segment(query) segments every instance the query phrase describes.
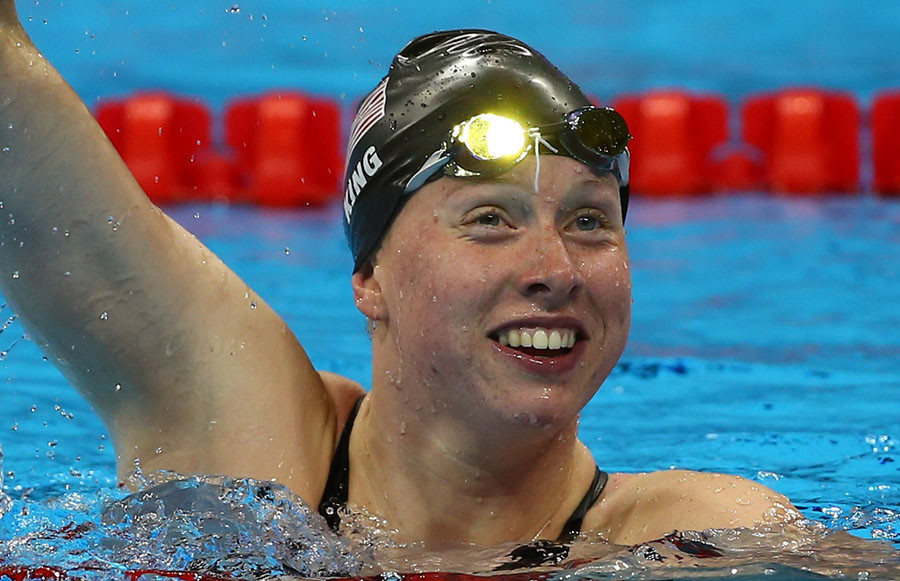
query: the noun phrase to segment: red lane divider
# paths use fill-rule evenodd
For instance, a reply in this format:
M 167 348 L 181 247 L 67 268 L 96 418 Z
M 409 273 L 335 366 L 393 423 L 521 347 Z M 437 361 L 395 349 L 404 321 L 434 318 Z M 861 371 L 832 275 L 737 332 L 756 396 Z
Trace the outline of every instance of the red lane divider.
M 554 575 L 550 572 L 526 572 L 486 575 L 445 572 L 406 573 L 398 575 L 402 581 L 482 581 L 486 579 L 493 581 L 545 581 Z M 36 567 L 10 566 L 0 566 L 0 578 L 8 578 L 12 581 L 76 581 L 77 577 L 70 577 L 68 573 L 62 569 L 48 566 Z M 122 572 L 124 581 L 144 581 L 144 578 L 151 579 L 165 578 L 186 581 L 234 581 L 233 577 L 186 571 L 176 571 L 153 569 L 138 569 Z M 374 575 L 376 576 L 332 578 L 332 581 L 383 581 L 384 575 Z
M 203 102 L 160 92 L 141 92 L 122 99 L 102 101 L 97 110 L 97 119 L 145 192 L 157 203 L 218 200 L 276 206 L 322 205 L 339 198 L 343 162 L 340 107 L 336 101 L 312 97 L 296 91 L 282 91 L 238 99 L 228 104 L 222 116 L 224 143 L 217 147 L 211 142 L 213 115 Z M 808 88 L 752 96 L 739 108 L 742 136 L 729 136 L 729 106 L 723 96 L 670 90 L 623 96 L 612 103 L 627 120 L 633 136 L 631 178 L 635 195 L 666 196 L 755 189 L 804 194 L 860 191 L 860 108 L 848 93 Z M 875 192 L 900 195 L 900 90 L 878 94 L 871 109 L 873 185 Z
M 630 144 L 632 154 L 631 177 L 632 190 L 640 194 L 655 196 L 694 194 L 710 192 L 713 181 L 713 149 L 728 141 L 728 107 L 723 97 L 712 95 L 703 95 L 671 90 L 623 97 L 614 101 L 613 106 L 622 113 L 628 124 L 631 133 L 636 136 Z
M 855 101 L 850 94 L 812 89 L 792 89 L 773 94 L 760 95 L 747 100 L 742 111 L 744 141 L 762 151 L 765 158 L 765 187 L 776 191 L 792 193 L 857 192 L 859 188 L 859 111 Z
M 877 192 L 884 194 L 900 194 L 900 91 L 892 91 L 878 94 L 873 102 L 871 123 L 872 127 L 873 153 L 873 189 Z
M 0 579 L 9 579 L 13 581 L 77 581 L 80 577 L 72 577 L 63 569 L 52 566 L 39 566 L 35 567 L 17 566 L 0 566 Z M 163 578 L 175 579 L 183 581 L 233 581 L 234 577 L 226 576 L 226 577 L 202 573 L 183 571 L 173 571 L 154 569 L 137 569 L 123 572 L 121 578 L 125 581 L 140 581 Z M 108 576 L 109 579 L 114 579 L 119 577 Z M 97 572 L 101 569 L 92 569 Z
M 334 198 L 343 172 L 341 151 L 340 112 L 337 104 L 323 99 L 312 99 L 300 93 L 270 93 L 260 98 L 238 100 L 227 107 L 225 119 L 228 143 L 238 154 L 237 171 L 248 186 L 250 200 L 261 204 L 277 206 L 320 205 Z
M 148 196 L 157 204 L 215 199 L 275 206 L 320 205 L 337 198 L 342 170 L 340 111 L 338 104 L 329 100 L 312 98 L 296 92 L 282 92 L 236 101 L 227 108 L 225 115 L 227 142 L 233 151 L 219 151 L 211 145 L 211 114 L 205 104 L 161 92 L 135 94 L 123 99 L 102 101 L 96 111 L 97 120 Z
M 0 578 L 4 577 L 8 578 L 12 581 L 54 580 L 62 580 L 69 578 L 63 570 L 55 567 L 44 566 L 34 567 L 12 566 L 0 566 Z
M 210 115 L 206 106 L 201 103 L 159 92 L 137 93 L 125 99 L 103 101 L 98 107 L 96 116 L 99 123 L 128 166 L 145 192 L 158 203 L 172 202 L 189 197 L 195 188 L 191 167 L 195 155 L 210 143 Z

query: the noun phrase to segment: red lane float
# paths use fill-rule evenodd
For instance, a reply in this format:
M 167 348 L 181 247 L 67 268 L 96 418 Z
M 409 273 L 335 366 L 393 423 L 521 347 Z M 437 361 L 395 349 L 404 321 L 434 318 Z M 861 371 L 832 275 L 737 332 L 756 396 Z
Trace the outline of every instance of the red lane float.
M 22 566 L 0 566 L 0 579 L 14 581 L 78 581 L 81 577 L 72 577 L 63 569 L 51 566 L 28 567 Z M 109 575 L 109 579 L 123 579 L 123 581 L 156 581 L 161 578 L 171 579 L 183 581 L 234 581 L 232 577 L 224 577 L 202 573 L 183 571 L 172 571 L 153 569 L 138 569 L 123 572 L 122 577 Z M 94 569 L 95 572 L 101 569 Z
M 227 151 L 211 146 L 211 111 L 197 100 L 159 92 L 141 92 L 128 97 L 100 102 L 96 118 L 146 193 L 157 203 L 218 200 L 256 203 L 271 206 L 318 206 L 338 198 L 343 164 L 339 103 L 291 91 L 282 91 L 236 100 L 227 107 L 223 120 Z M 725 190 L 762 189 L 794 193 L 853 192 L 860 190 L 859 109 L 851 94 L 815 89 L 792 89 L 748 98 L 741 110 L 743 142 L 729 141 L 729 108 L 723 96 L 669 90 L 622 97 L 612 103 L 627 120 L 632 133 L 632 191 L 639 195 L 660 196 L 694 194 Z M 900 91 L 879 94 L 872 107 L 873 187 L 876 192 L 900 194 Z
M 237 170 L 241 183 L 245 184 L 249 200 L 263 205 L 278 206 L 320 205 L 336 198 L 342 171 L 340 113 L 337 103 L 323 99 L 315 99 L 296 92 L 278 92 L 256 98 L 237 100 L 227 107 L 225 118 L 227 143 L 237 154 Z
M 871 116 L 873 151 L 873 189 L 878 193 L 900 195 L 900 91 L 893 91 L 877 95 L 873 103 Z
M 621 112 L 635 138 L 630 144 L 632 154 L 631 177 L 632 192 L 654 196 L 696 194 L 710 191 L 713 180 L 713 160 L 711 156 L 714 149 L 728 140 L 728 105 L 722 97 L 714 95 L 694 94 L 682 91 L 669 90 L 623 97 L 614 101 L 613 106 Z
M 526 572 L 503 574 L 487 574 L 483 575 L 445 572 L 425 572 L 396 574 L 401 581 L 483 581 L 487 579 L 493 581 L 545 581 L 554 575 L 550 572 Z M 122 577 L 112 576 L 108 579 L 123 579 L 123 581 L 155 581 L 161 578 L 183 581 L 233 581 L 234 577 L 197 572 L 150 569 L 136 569 L 123 572 Z M 43 566 L 35 567 L 13 566 L 0 566 L 0 578 L 15 581 L 77 581 L 78 577 L 71 576 L 64 570 L 57 567 Z M 384 581 L 384 574 L 376 576 L 332 578 L 334 581 Z
M 210 114 L 205 105 L 194 100 L 176 97 L 165 92 L 145 92 L 122 99 L 104 101 L 99 104 L 96 114 L 97 120 L 145 192 L 157 203 L 166 203 L 193 197 L 196 187 L 194 164 L 196 155 L 210 143 Z
M 859 110 L 852 96 L 845 93 L 812 89 L 791 89 L 772 94 L 760 95 L 747 100 L 742 111 L 744 141 L 760 150 L 765 158 L 765 188 L 790 193 L 855 192 L 859 190 Z

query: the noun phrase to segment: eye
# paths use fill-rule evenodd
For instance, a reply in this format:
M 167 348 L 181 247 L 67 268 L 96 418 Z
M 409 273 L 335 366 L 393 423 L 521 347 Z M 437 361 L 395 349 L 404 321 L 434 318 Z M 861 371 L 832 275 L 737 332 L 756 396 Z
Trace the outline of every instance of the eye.
M 463 223 L 469 225 L 490 228 L 497 228 L 510 225 L 512 223 L 507 213 L 503 209 L 492 205 L 476 208 L 466 214 L 463 218 Z
M 602 225 L 600 221 L 597 217 L 590 215 L 585 215 L 577 217 L 574 223 L 576 228 L 580 231 L 592 231 L 601 227 Z
M 487 212 L 477 216 L 474 221 L 479 225 L 490 226 L 500 226 L 502 222 L 502 217 L 497 213 L 491 212 Z
M 596 208 L 582 208 L 574 212 L 568 226 L 570 230 L 578 232 L 593 233 L 603 230 L 608 230 L 611 226 L 609 220 L 604 212 Z

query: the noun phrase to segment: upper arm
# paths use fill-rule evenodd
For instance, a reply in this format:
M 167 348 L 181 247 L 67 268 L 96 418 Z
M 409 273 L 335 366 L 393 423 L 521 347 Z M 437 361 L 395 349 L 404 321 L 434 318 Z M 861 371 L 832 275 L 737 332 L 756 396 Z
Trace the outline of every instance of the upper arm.
M 1 21 L 13 3 L 0 0 L 0 139 L 5 150 L 0 156 L 0 200 L 4 201 L 0 226 L 0 290 L 24 321 L 29 332 L 76 387 L 88 398 L 112 431 L 123 473 L 139 458 L 145 471 L 160 468 L 186 472 L 206 472 L 280 480 L 310 501 L 318 495 L 330 461 L 336 422 L 335 405 L 295 337 L 278 315 L 209 250 L 148 200 L 85 106 L 33 46 L 21 28 Z

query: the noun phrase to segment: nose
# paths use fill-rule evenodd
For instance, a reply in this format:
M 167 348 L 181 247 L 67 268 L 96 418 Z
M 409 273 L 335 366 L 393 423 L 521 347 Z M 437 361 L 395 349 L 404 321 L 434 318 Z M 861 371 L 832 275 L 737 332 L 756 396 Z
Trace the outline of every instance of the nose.
M 522 266 L 518 280 L 519 291 L 525 296 L 549 309 L 558 308 L 573 298 L 585 283 L 580 267 L 573 259 L 564 242 L 554 227 L 548 227 L 541 231 L 534 243 L 525 249 L 527 256 L 523 256 Z

